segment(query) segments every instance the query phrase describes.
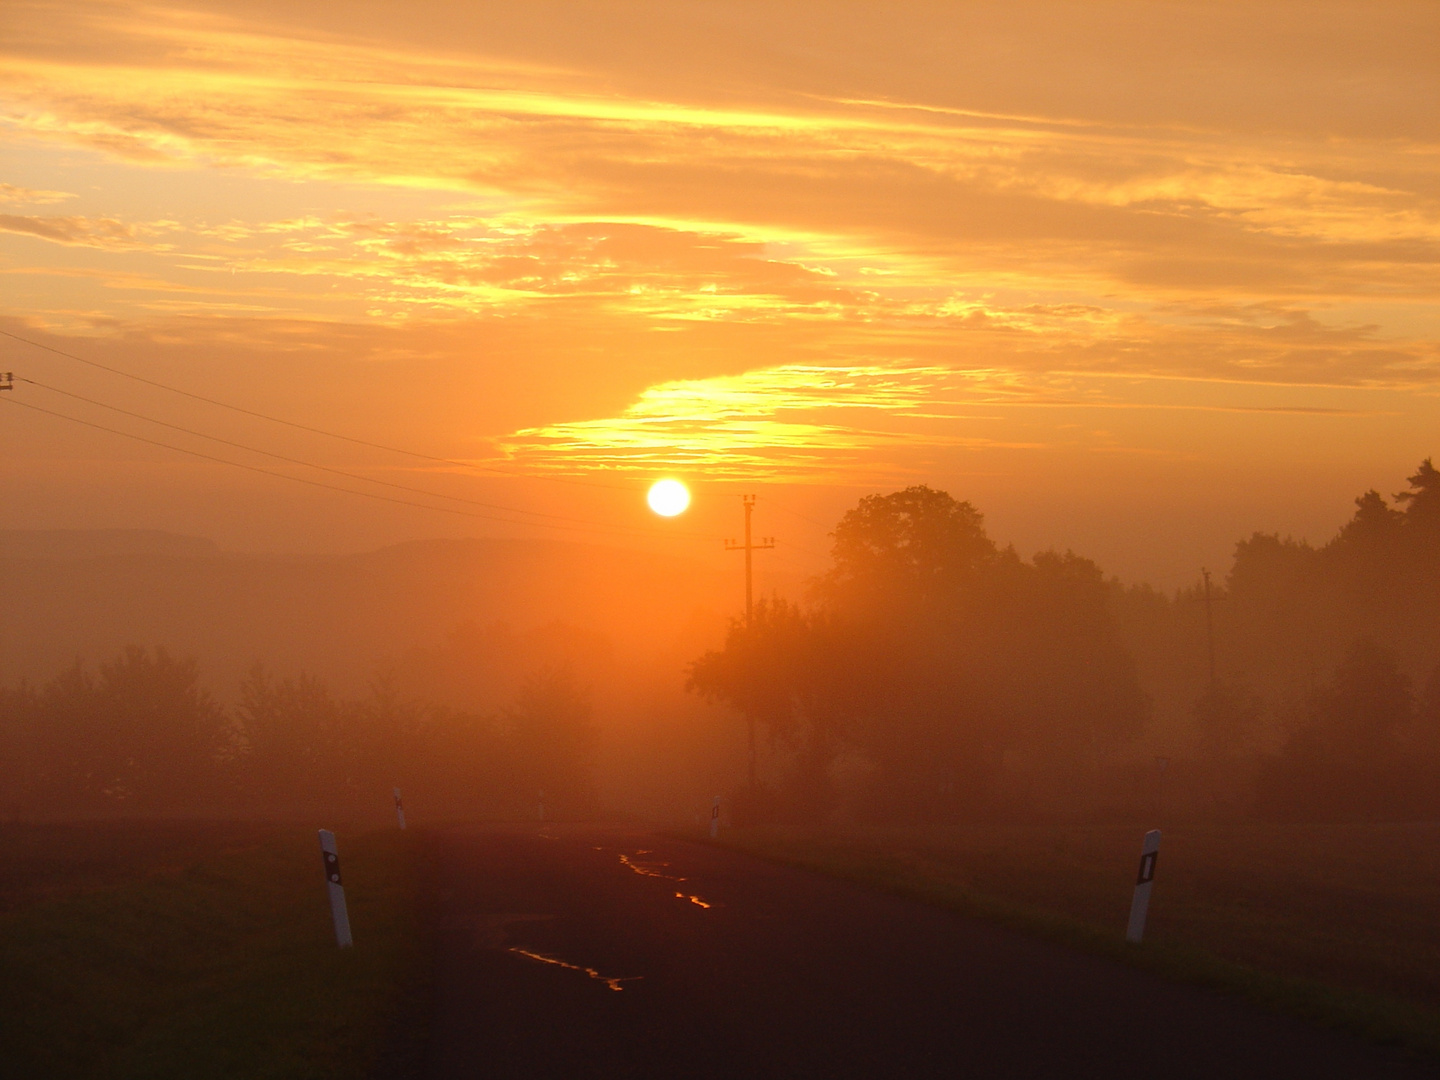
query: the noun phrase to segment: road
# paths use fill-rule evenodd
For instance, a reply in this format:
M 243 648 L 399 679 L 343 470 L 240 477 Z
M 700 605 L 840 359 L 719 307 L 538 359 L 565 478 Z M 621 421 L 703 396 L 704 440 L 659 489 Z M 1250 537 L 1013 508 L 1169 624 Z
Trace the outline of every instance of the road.
M 584 1078 L 1193 1077 L 1434 1077 L 1435 1071 L 1337 1033 L 1270 1015 L 1204 989 L 1174 984 L 1127 967 L 899 898 L 718 848 L 625 828 L 533 825 L 457 829 L 435 835 L 427 872 L 440 919 L 435 1013 L 426 1069 L 431 1078 Z

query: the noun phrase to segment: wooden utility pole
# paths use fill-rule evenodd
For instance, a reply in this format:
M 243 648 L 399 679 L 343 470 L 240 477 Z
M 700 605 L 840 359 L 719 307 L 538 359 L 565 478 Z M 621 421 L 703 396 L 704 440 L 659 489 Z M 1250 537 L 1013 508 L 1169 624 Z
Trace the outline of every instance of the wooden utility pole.
M 741 550 L 745 552 L 745 568 L 746 626 L 750 625 L 753 619 L 753 551 L 758 550 L 770 549 L 775 546 L 773 537 L 762 538 L 758 543 L 752 541 L 752 516 L 756 495 L 743 495 L 744 517 L 744 544 L 731 540 L 725 540 L 725 548 L 729 551 Z
M 731 540 L 725 540 L 725 550 L 730 551 L 740 550 L 745 552 L 745 617 L 747 630 L 753 623 L 753 551 L 771 549 L 775 546 L 773 537 L 766 537 L 757 543 L 752 540 L 752 516 L 756 495 L 743 495 L 744 519 L 744 544 Z M 747 716 L 749 755 L 749 785 L 752 790 L 757 786 L 757 760 L 756 725 L 754 716 Z
M 1208 569 L 1202 568 L 1203 586 L 1203 599 L 1205 606 L 1207 637 L 1209 680 L 1211 688 L 1215 687 L 1217 681 L 1215 651 L 1213 619 L 1213 602 L 1211 586 L 1211 575 Z

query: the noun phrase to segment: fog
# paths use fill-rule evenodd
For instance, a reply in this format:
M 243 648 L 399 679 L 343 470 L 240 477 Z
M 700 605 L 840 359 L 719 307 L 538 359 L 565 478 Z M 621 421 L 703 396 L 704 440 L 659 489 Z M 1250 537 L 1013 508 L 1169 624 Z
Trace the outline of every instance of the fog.
M 485 539 L 420 541 L 358 555 L 281 557 L 227 553 L 223 540 L 134 531 L 0 533 L 2 809 L 13 818 L 179 815 L 286 817 L 324 810 L 362 816 L 385 812 L 393 784 L 421 819 L 625 816 L 691 822 L 721 793 L 735 822 L 938 823 L 977 820 L 1127 820 L 1160 812 L 1193 818 L 1402 819 L 1440 812 L 1427 778 L 1440 764 L 1440 596 L 1440 475 L 1425 461 L 1398 497 L 1359 493 L 1354 516 L 1319 546 L 1264 532 L 1237 539 L 1232 564 L 1173 594 L 1118 580 L 1079 553 L 1053 550 L 1025 558 L 987 530 L 982 508 L 924 485 L 864 497 L 835 524 L 826 572 L 761 595 L 748 622 L 733 575 L 651 553 L 560 542 Z

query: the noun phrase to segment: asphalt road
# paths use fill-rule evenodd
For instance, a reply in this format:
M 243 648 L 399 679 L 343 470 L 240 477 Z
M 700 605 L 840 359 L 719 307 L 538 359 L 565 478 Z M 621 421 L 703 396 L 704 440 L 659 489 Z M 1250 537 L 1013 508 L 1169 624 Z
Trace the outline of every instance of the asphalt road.
M 432 1078 L 734 1078 L 963 1077 L 1328 1078 L 1435 1077 L 1436 1071 L 1336 1033 L 1266 1014 L 1231 999 L 898 898 L 717 848 L 614 827 L 538 826 L 457 829 L 437 836 L 429 870 L 440 923 L 436 1003 L 426 1074 Z

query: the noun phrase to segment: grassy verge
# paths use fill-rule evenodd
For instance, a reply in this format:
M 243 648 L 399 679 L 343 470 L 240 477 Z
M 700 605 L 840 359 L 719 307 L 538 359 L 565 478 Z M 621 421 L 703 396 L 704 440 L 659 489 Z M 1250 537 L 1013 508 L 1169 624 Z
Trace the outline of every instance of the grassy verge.
M 1139 849 L 1134 829 L 994 828 L 840 831 L 817 835 L 777 829 L 732 830 L 720 842 L 755 855 L 841 877 L 1109 957 L 1165 976 L 1229 992 L 1270 1009 L 1320 1022 L 1433 1059 L 1440 1058 L 1440 918 L 1440 828 L 1370 827 L 1232 829 L 1220 836 L 1167 832 L 1144 946 L 1126 944 L 1122 934 Z
M 399 833 L 338 833 L 356 947 L 343 952 L 335 948 L 314 830 L 275 828 L 264 839 L 189 867 L 59 900 L 34 903 L 0 916 L 0 1058 L 15 1075 L 48 1077 L 360 1078 L 380 1070 L 403 1076 L 420 1036 L 399 1030 L 425 1014 L 412 1003 L 425 995 L 421 928 L 417 913 L 412 852 Z

